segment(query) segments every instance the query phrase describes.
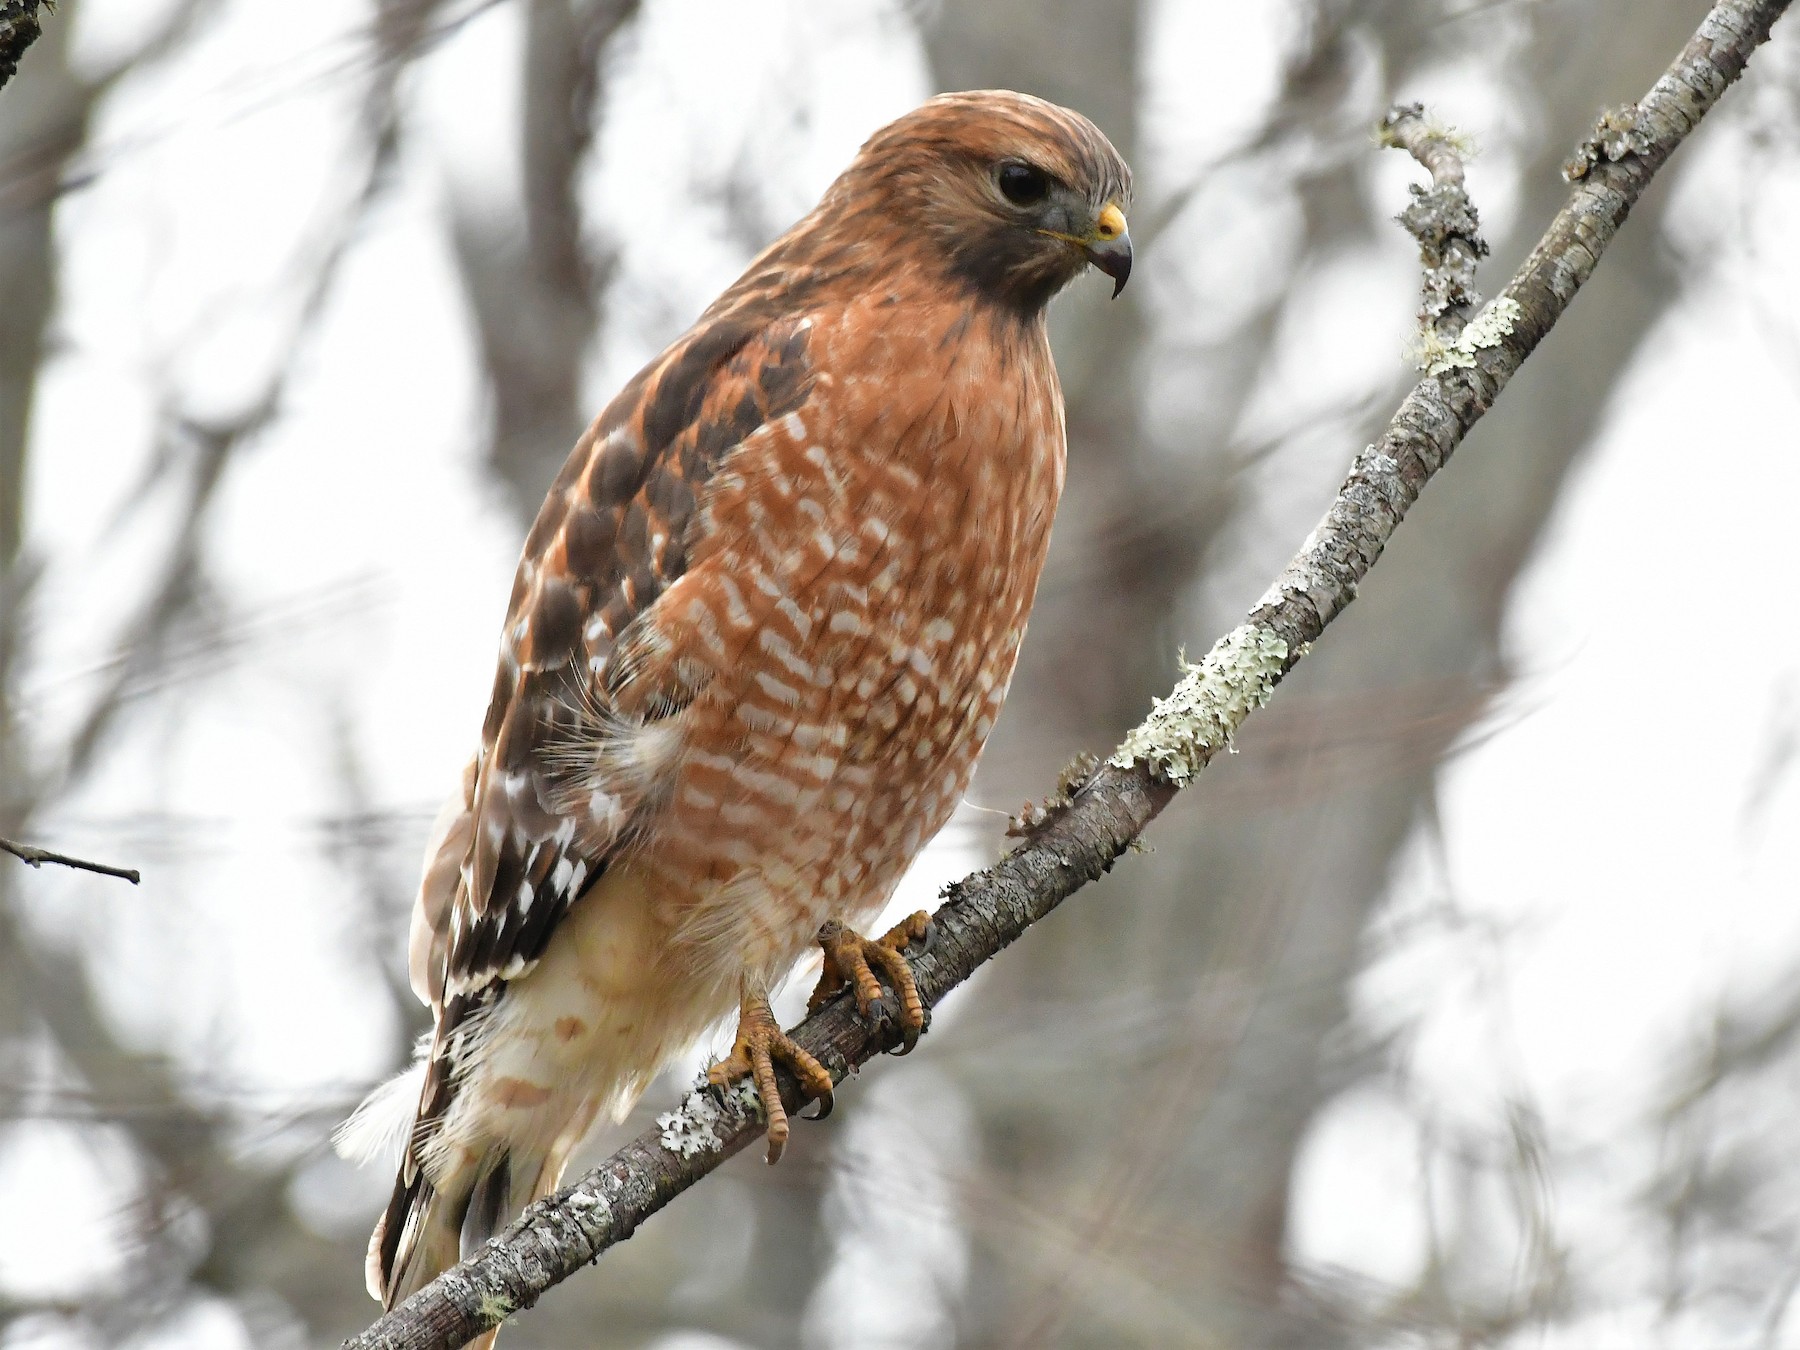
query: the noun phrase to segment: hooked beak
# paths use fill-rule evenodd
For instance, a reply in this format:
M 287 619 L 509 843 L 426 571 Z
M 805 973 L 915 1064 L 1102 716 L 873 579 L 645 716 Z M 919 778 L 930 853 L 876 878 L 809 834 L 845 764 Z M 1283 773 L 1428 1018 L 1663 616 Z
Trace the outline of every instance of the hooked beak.
M 1133 254 L 1125 216 L 1117 203 L 1109 203 L 1101 213 L 1092 236 L 1080 242 L 1087 261 L 1114 280 L 1113 298 L 1117 298 L 1124 288 L 1131 272 Z

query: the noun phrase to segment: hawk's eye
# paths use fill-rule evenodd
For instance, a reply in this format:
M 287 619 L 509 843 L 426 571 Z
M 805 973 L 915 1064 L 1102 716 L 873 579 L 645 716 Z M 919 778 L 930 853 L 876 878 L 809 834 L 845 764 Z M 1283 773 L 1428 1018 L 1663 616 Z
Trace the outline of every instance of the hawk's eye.
M 1008 161 L 999 167 L 997 175 L 998 186 L 1008 201 L 1019 206 L 1029 206 L 1042 201 L 1049 192 L 1050 178 L 1044 171 L 1032 165 L 1017 161 Z

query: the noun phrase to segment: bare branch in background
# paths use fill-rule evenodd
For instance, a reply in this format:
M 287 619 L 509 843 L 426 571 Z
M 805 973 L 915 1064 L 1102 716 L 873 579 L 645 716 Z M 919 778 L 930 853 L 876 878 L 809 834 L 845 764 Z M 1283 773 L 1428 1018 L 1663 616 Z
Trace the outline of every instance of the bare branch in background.
M 1605 117 L 1569 199 L 1499 299 L 1474 319 L 1407 397 L 1379 441 L 1362 452 L 1319 526 L 1246 620 L 1215 645 L 1061 812 L 1047 820 L 1026 845 L 996 866 L 951 886 L 934 918 L 936 942 L 912 963 L 921 996 L 929 1007 L 1082 885 L 1104 874 L 1180 789 L 1204 768 L 1348 603 L 1422 490 L 1567 308 L 1651 179 L 1745 66 L 1788 0 L 1721 0 L 1643 101 Z M 507 1232 L 344 1345 L 350 1350 L 420 1350 L 464 1345 L 628 1237 L 642 1221 L 759 1136 L 762 1124 L 744 1095 L 699 1092 L 575 1184 L 529 1209 Z M 803 1022 L 793 1037 L 839 1079 L 896 1042 L 886 1027 L 871 1031 L 841 997 Z
M 47 863 L 124 879 L 134 885 L 139 884 L 141 877 L 138 869 L 129 869 L 82 859 L 0 838 L 0 850 L 11 854 L 34 868 L 38 868 Z
M 600 319 L 598 293 L 609 266 L 588 256 L 578 178 L 593 142 L 602 105 L 603 59 L 612 38 L 636 16 L 638 0 L 530 0 L 525 9 L 522 147 L 523 195 L 516 214 L 497 215 L 492 204 L 458 197 L 452 222 L 458 265 L 475 320 L 492 404 L 487 461 L 505 487 L 522 529 L 534 516 L 544 488 L 587 423 L 582 407 L 581 371 Z
M 410 61 L 428 48 L 437 0 L 382 0 L 366 38 L 367 53 L 350 70 L 362 78 L 357 161 L 337 200 L 325 201 L 294 268 L 290 320 L 282 355 L 243 407 L 213 421 L 187 415 L 173 393 L 164 395 L 151 474 L 172 478 L 176 502 L 135 612 L 128 612 L 96 692 L 60 745 L 32 754 L 9 675 L 30 633 L 32 586 L 39 572 L 23 547 L 23 502 L 30 410 L 55 305 L 60 265 L 50 218 L 60 194 L 86 175 L 68 168 L 85 150 L 99 97 L 140 61 L 153 61 L 182 36 L 205 0 L 180 0 L 146 41 L 96 79 L 83 76 L 68 60 L 66 24 L 49 29 L 0 113 L 0 421 L 0 829 L 29 838 L 33 821 L 89 776 L 134 697 L 184 652 L 183 629 L 216 595 L 207 567 L 207 529 L 240 455 L 284 412 L 294 376 L 371 209 L 391 179 L 401 132 L 400 84 Z M 145 1202 L 131 1206 L 129 1239 L 135 1253 L 124 1286 L 138 1324 L 176 1290 L 264 1288 L 339 1336 L 353 1321 L 336 1320 L 321 1293 L 352 1260 L 351 1251 L 295 1222 L 289 1188 L 302 1158 L 272 1166 L 244 1155 L 242 1118 L 203 1102 L 172 1060 L 128 1047 L 105 1003 L 105 984 L 78 956 L 33 940 L 11 905 L 8 878 L 0 879 L 0 1036 L 46 1046 L 59 1067 L 137 1109 L 117 1116 L 141 1164 Z M 195 1242 L 194 1214 L 205 1236 Z
M 68 743 L 64 762 L 50 791 L 62 791 L 86 773 L 135 686 L 164 663 L 179 624 L 208 591 L 203 548 L 205 526 L 234 457 L 273 424 L 283 412 L 302 355 L 318 327 L 345 262 L 369 214 L 391 180 L 400 140 L 399 83 L 411 60 L 423 52 L 437 0 L 390 0 L 381 7 L 371 34 L 377 46 L 359 121 L 366 156 L 353 186 L 316 229 L 297 270 L 303 281 L 284 344 L 285 358 L 269 372 L 259 392 L 230 417 L 201 421 L 170 405 L 162 408 L 154 463 L 160 472 L 184 469 L 179 520 L 169 550 L 136 616 L 124 627 L 107 678 Z

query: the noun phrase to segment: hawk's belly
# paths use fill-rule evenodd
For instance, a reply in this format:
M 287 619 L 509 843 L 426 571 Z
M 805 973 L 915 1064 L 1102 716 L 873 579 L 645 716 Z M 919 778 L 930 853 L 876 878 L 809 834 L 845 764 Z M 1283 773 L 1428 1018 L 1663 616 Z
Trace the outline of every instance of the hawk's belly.
M 879 912 L 912 860 L 955 811 L 1002 704 L 1022 632 L 1022 613 L 980 614 L 968 632 L 940 615 L 928 619 L 913 604 L 895 604 L 855 622 L 820 602 L 797 611 L 804 622 L 759 633 L 758 643 L 779 658 L 714 679 L 684 714 L 684 744 L 667 802 L 632 857 L 652 883 L 676 956 L 708 975 L 736 972 L 758 985 L 779 979 L 809 948 L 821 923 L 833 916 L 861 929 Z
M 678 716 L 682 745 L 663 802 L 630 855 L 654 886 L 676 956 L 707 977 L 731 975 L 762 985 L 781 977 L 808 949 L 821 922 L 834 916 L 860 929 L 884 906 L 905 869 L 958 805 L 1005 696 L 1047 544 L 1049 514 L 1029 466 L 994 464 L 959 492 L 927 487 L 920 476 L 891 461 L 866 467 L 860 491 L 834 473 L 830 485 L 760 484 L 761 518 L 743 524 L 663 598 L 662 641 L 686 654 L 693 700 Z M 770 525 L 766 503 L 785 488 L 795 518 Z M 715 511 L 730 524 L 728 498 Z

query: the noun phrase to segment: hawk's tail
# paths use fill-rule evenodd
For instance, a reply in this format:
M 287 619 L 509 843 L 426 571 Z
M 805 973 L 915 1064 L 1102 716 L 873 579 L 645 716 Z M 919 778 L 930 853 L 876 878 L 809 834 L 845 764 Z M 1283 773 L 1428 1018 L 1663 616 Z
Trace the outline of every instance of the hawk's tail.
M 410 1160 L 402 1169 L 385 1212 L 371 1235 L 366 1264 L 368 1291 L 390 1310 L 460 1259 L 460 1234 L 469 1199 L 468 1191 L 441 1193 Z
M 554 1188 L 561 1170 L 544 1156 L 526 1157 L 495 1140 L 478 1164 L 435 1185 L 411 1160 L 401 1168 L 389 1206 L 371 1234 L 366 1270 L 370 1292 L 390 1310 L 448 1268 L 471 1255 L 510 1222 L 525 1206 Z M 480 1350 L 492 1344 L 493 1332 L 472 1343 Z
M 450 1077 L 434 1043 L 414 1066 L 373 1092 L 336 1134 L 338 1152 L 360 1162 L 399 1152 L 396 1182 L 388 1206 L 371 1235 L 365 1270 L 368 1292 L 389 1310 L 485 1243 L 530 1202 L 554 1188 L 562 1170 L 549 1148 L 534 1149 L 490 1135 L 463 1136 L 454 1143 L 454 1166 L 432 1166 L 430 1176 L 421 1158 L 424 1142 L 444 1129 L 443 1101 L 427 1108 Z

